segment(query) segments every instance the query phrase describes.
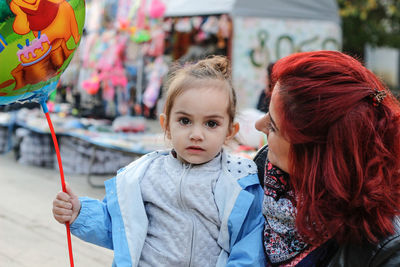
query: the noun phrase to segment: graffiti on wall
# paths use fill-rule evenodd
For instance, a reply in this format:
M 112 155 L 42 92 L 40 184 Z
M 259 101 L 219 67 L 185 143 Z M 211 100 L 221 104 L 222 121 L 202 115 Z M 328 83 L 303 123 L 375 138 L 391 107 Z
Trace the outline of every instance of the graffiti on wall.
M 238 92 L 241 107 L 254 107 L 258 98 L 258 94 L 262 91 L 265 85 L 266 68 L 268 64 L 290 54 L 297 52 L 319 50 L 341 50 L 341 26 L 332 22 L 306 20 L 284 19 L 239 17 L 234 19 L 233 63 L 233 79 Z
M 296 44 L 295 40 L 291 35 L 283 34 L 276 39 L 275 46 L 272 50 L 275 55 L 275 59 L 279 59 L 286 55 L 298 52 L 308 51 L 304 48 L 310 45 L 316 44 L 319 42 L 320 36 L 316 35 L 308 39 L 303 40 Z M 254 67 L 265 67 L 270 61 L 271 56 L 269 47 L 267 45 L 267 40 L 269 35 L 267 30 L 260 29 L 257 34 L 259 44 L 253 48 L 249 49 L 249 59 Z M 326 37 L 319 46 L 321 50 L 340 50 L 340 44 L 338 40 L 334 38 L 330 37 Z M 258 55 L 261 59 L 261 61 L 255 57 Z

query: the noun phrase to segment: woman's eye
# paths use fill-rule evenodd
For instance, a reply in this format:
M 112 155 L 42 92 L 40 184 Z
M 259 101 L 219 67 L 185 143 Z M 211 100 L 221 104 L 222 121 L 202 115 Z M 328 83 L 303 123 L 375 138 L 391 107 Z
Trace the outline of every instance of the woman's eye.
M 215 121 L 210 121 L 206 122 L 207 127 L 212 128 L 214 128 L 218 126 L 218 123 Z
M 267 127 L 268 131 L 273 132 L 275 132 L 275 129 L 272 124 L 270 120 L 268 120 L 267 125 Z
M 187 118 L 180 118 L 179 121 L 180 124 L 185 125 L 189 124 L 190 122 L 191 121 Z

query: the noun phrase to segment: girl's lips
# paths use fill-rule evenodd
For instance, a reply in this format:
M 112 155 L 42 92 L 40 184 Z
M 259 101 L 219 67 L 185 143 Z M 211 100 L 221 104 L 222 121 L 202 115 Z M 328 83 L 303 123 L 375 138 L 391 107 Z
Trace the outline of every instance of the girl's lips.
M 194 146 L 190 146 L 186 148 L 187 150 L 198 151 L 204 151 L 204 149 L 200 147 Z

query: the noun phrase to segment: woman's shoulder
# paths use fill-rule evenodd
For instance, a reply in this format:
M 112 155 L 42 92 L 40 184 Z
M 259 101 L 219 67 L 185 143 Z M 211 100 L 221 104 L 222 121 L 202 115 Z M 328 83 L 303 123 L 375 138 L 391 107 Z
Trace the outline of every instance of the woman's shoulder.
M 378 250 L 372 262 L 374 264 L 371 266 L 400 266 L 400 217 L 396 217 L 393 222 L 394 228 L 394 234 L 382 240 L 379 244 L 377 248 Z
M 264 146 L 258 150 L 253 160 L 254 160 L 255 163 L 257 167 L 258 172 L 258 176 L 260 184 L 263 185 L 264 183 L 264 178 L 265 166 L 268 153 L 268 145 L 266 145 Z
M 257 166 L 264 166 L 265 164 L 266 159 L 268 154 L 268 145 L 265 145 L 259 149 L 256 153 L 256 154 L 253 159 Z
M 340 246 L 338 250 L 330 262 L 329 267 L 334 266 L 369 266 L 373 267 L 396 266 L 400 266 L 400 217 L 396 217 L 393 222 L 394 224 L 395 230 L 393 234 L 383 239 L 377 244 L 371 244 L 363 246 L 345 245 Z

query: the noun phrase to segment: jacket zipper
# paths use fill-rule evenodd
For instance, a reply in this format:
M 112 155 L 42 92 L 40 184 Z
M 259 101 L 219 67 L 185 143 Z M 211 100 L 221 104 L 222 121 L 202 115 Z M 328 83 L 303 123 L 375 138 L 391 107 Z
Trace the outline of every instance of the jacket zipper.
M 186 167 L 186 165 L 180 180 L 179 191 L 179 197 L 181 205 L 183 210 L 188 211 L 188 209 L 183 198 L 183 189 L 184 177 L 185 179 L 187 173 L 190 169 L 191 168 L 191 164 L 187 165 Z M 190 267 L 192 262 L 194 246 L 195 232 L 195 221 L 192 215 L 188 212 L 188 217 L 189 215 L 191 222 L 192 220 L 192 229 L 190 237 L 191 237 L 191 244 L 189 257 L 187 266 Z

